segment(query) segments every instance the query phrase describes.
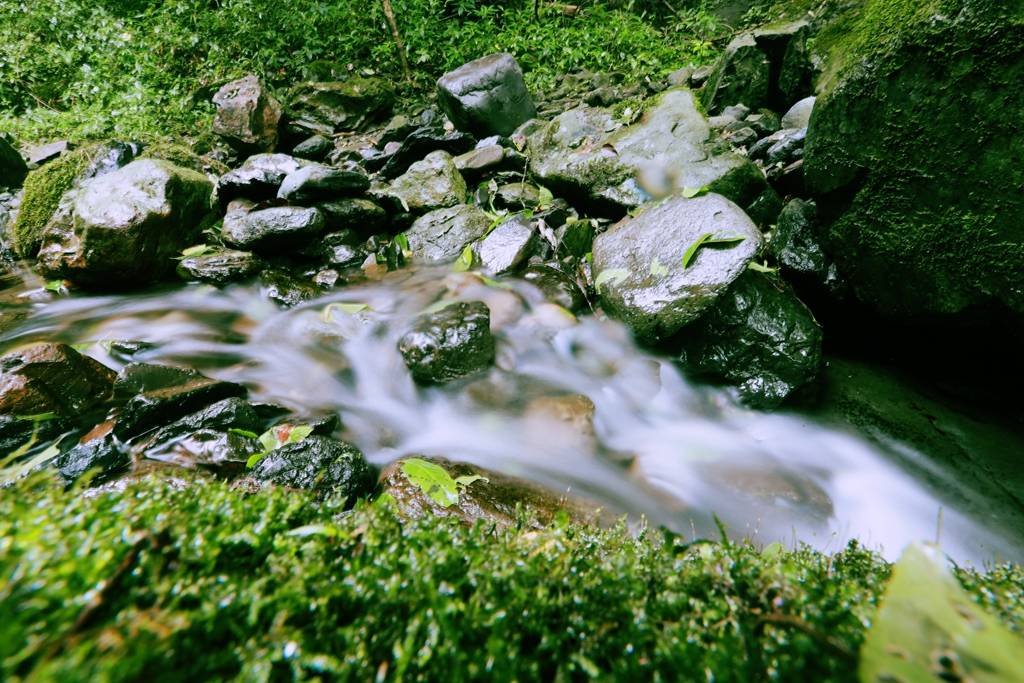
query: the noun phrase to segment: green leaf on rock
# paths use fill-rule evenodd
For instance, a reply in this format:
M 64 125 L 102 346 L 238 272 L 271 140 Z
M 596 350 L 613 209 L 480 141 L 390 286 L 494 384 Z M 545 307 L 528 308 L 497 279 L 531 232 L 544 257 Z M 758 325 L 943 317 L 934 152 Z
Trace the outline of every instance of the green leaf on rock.
M 767 274 L 771 274 L 776 273 L 779 269 L 768 267 L 767 265 L 755 262 L 751 261 L 753 262 L 748 263 L 748 269 L 758 272 Z
M 936 547 L 913 545 L 905 551 L 895 567 L 876 619 L 861 650 L 859 676 L 861 683 L 876 683 L 880 681 L 973 681 L 977 683 L 991 683 L 1023 680 L 1021 665 L 1024 660 L 1024 640 L 1010 631 L 972 600 L 949 569 L 948 563 Z
M 215 251 L 214 247 L 206 244 L 196 245 L 182 250 L 181 256 L 176 259 L 181 260 L 203 256 Z
M 485 477 L 478 475 L 464 475 L 454 479 L 455 483 L 460 486 L 465 488 L 478 481 L 482 481 L 489 484 L 489 480 Z
M 258 439 L 264 450 L 251 456 L 247 461 L 246 466 L 251 469 L 270 452 L 287 444 L 300 442 L 313 433 L 313 428 L 309 425 L 294 425 L 286 423 L 272 427 L 259 436 Z
M 457 504 L 459 500 L 459 491 L 457 483 L 448 473 L 445 469 L 434 463 L 418 458 L 410 458 L 402 462 L 401 471 L 408 481 L 422 490 L 433 501 L 444 508 Z
M 629 271 L 625 269 L 606 269 L 597 275 L 594 284 L 598 294 L 601 294 L 603 285 L 610 283 L 614 285 L 618 285 L 625 281 L 629 275 Z
M 549 207 L 554 200 L 553 194 L 550 190 L 543 186 L 538 186 L 539 194 L 539 208 L 543 209 Z
M 44 286 L 44 290 L 60 294 L 68 294 L 67 282 L 63 280 L 52 280 L 46 282 Z
M 474 261 L 474 257 L 472 245 L 467 245 L 463 250 L 458 260 L 452 269 L 456 272 L 466 272 L 472 268 Z
M 259 435 L 257 433 L 247 430 L 236 428 L 231 428 L 227 431 L 231 434 L 255 439 L 259 439 Z
M 682 196 L 685 198 L 693 198 L 708 193 L 708 186 L 704 186 L 698 188 L 684 187 L 682 191 Z
M 667 267 L 663 266 L 657 258 L 654 258 L 650 266 L 650 274 L 657 277 L 668 275 L 669 271 Z
M 321 319 L 325 322 L 332 322 L 334 310 L 347 315 L 352 315 L 369 310 L 369 306 L 365 303 L 347 302 L 337 302 L 326 305 L 321 314 Z
M 740 236 L 714 237 L 713 233 L 705 233 L 700 236 L 686 251 L 683 256 L 682 265 L 684 269 L 688 267 L 696 257 L 699 250 L 704 246 L 719 245 L 736 245 L 744 241 L 747 238 Z

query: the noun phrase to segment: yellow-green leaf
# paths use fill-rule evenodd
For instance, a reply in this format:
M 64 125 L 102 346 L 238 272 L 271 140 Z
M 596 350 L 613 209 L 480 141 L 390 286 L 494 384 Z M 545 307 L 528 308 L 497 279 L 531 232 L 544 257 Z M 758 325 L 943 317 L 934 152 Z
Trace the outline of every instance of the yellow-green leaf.
M 434 463 L 418 458 L 410 458 L 403 461 L 401 471 L 408 481 L 418 487 L 433 501 L 444 508 L 457 504 L 459 500 L 459 491 L 457 483 L 448 473 L 445 469 Z

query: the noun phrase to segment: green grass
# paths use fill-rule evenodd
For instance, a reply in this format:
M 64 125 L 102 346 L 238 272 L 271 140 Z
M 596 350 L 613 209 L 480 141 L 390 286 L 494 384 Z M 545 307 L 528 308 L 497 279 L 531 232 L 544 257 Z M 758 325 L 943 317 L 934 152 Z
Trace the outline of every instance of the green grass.
M 212 94 L 221 83 L 254 71 L 281 88 L 323 70 L 322 60 L 330 60 L 357 71 L 371 70 L 398 84 L 402 81 L 398 55 L 376 0 L 297 0 L 285 3 L 274 0 L 34 0 L 28 3 L 0 2 L 0 125 L 24 140 L 65 137 L 76 139 L 118 137 L 163 138 L 200 134 L 209 129 Z M 498 49 L 517 55 L 533 88 L 547 88 L 558 74 L 581 68 L 622 71 L 633 83 L 713 55 L 714 22 L 699 9 L 700 0 L 676 2 L 684 17 L 651 15 L 590 2 L 579 16 L 570 18 L 548 9 L 535 21 L 530 0 L 496 3 L 483 0 L 393 0 L 393 4 L 415 73 L 415 84 L 403 92 L 404 97 L 422 101 L 442 72 Z
M 539 531 L 466 528 L 445 520 L 400 523 L 385 506 L 363 506 L 344 514 L 342 501 L 317 502 L 303 495 L 278 492 L 244 496 L 222 484 L 201 483 L 180 491 L 154 481 L 90 498 L 35 480 L 0 494 L 0 678 L 7 680 L 288 680 L 320 677 L 324 680 L 597 680 L 854 680 L 858 651 L 891 567 L 856 544 L 830 557 L 805 549 L 790 553 L 774 546 L 763 552 L 747 544 L 687 543 L 651 531 L 632 537 L 623 528 L 601 531 L 562 524 Z M 1024 578 L 1019 569 L 1001 568 L 985 575 L 963 572 L 960 579 L 977 599 L 1019 631 L 1024 622 L 1020 598 Z

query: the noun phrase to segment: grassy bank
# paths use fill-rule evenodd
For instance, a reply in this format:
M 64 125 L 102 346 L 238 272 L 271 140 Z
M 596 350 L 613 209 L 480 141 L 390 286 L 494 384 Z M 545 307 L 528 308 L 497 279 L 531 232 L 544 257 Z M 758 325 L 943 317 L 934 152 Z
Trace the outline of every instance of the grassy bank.
M 269 0 L 35 0 L 29 3 L 0 2 L 0 127 L 23 139 L 175 136 L 207 129 L 211 113 L 210 96 L 221 83 L 253 71 L 282 87 L 324 70 L 323 60 L 338 62 L 344 70 L 372 71 L 400 84 L 403 69 L 377 0 L 296 0 L 286 3 Z M 485 0 L 392 0 L 415 75 L 415 83 L 405 87 L 405 96 L 418 99 L 430 92 L 433 81 L 445 71 L 487 53 L 504 50 L 517 55 L 533 88 L 546 88 L 558 74 L 582 68 L 621 71 L 635 82 L 711 56 L 715 22 L 699 9 L 700 1 L 678 2 L 680 15 L 663 16 L 627 8 L 617 9 L 591 2 L 574 17 L 548 7 L 536 19 L 532 0 L 493 3 Z
M 563 525 L 540 531 L 499 533 L 480 526 L 470 529 L 433 519 L 403 524 L 385 507 L 365 507 L 343 515 L 340 501 L 318 503 L 301 495 L 277 492 L 244 497 L 220 484 L 199 484 L 181 491 L 156 483 L 89 498 L 39 482 L 0 495 L 0 678 L 44 680 L 191 680 L 241 676 L 244 681 L 321 677 L 327 680 L 434 680 L 464 678 L 496 680 L 706 680 L 853 680 L 858 652 L 891 568 L 872 553 L 854 546 L 832 556 L 716 543 L 687 543 L 652 532 L 634 538 L 621 529 L 598 531 Z M 966 571 L 959 576 L 974 596 L 1015 628 L 1024 626 L 1020 597 L 1024 579 L 1016 569 L 978 575 Z

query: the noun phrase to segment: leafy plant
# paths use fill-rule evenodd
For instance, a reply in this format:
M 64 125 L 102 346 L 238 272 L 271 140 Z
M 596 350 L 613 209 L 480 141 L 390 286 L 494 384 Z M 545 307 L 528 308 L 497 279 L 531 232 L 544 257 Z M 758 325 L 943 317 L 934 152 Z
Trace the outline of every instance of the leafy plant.
M 472 245 L 467 245 L 461 253 L 459 258 L 452 267 L 455 272 L 465 272 L 471 270 L 474 264 L 475 258 Z

